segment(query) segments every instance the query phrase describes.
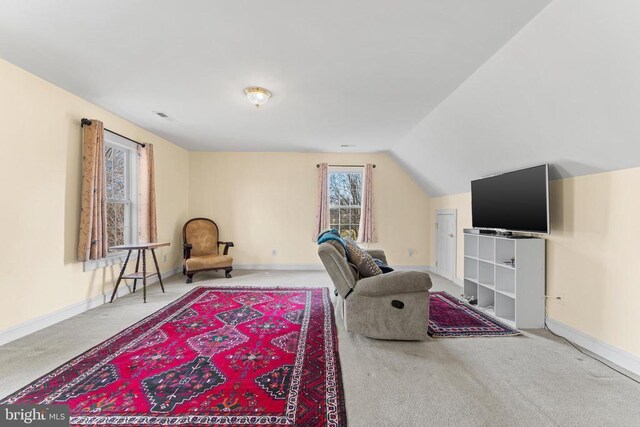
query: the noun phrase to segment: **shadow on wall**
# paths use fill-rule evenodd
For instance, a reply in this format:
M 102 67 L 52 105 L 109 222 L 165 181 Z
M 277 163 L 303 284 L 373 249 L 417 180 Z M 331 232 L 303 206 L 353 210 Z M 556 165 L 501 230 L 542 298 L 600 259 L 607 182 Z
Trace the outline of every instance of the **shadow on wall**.
M 551 181 L 549 187 L 549 200 L 551 235 L 560 235 L 564 237 L 574 237 L 574 233 L 594 233 L 596 238 L 605 235 L 609 230 L 611 198 L 611 177 L 606 174 L 599 174 L 595 177 L 573 178 Z
M 68 144 L 66 148 L 66 169 L 64 213 L 64 248 L 63 261 L 65 265 L 77 262 L 77 247 L 78 241 L 81 201 L 82 159 L 82 141 L 80 121 L 75 117 L 68 115 L 66 117 L 68 125 L 66 140 Z
M 565 182 L 561 180 L 549 182 L 549 211 L 550 231 L 552 236 L 558 233 L 566 233 L 571 234 L 573 231 L 574 207 L 573 200 L 573 185 L 569 181 Z M 567 202 L 570 198 L 572 202 Z
M 549 179 L 553 181 L 577 176 L 587 175 L 599 173 L 604 171 L 603 169 L 590 165 L 566 159 L 562 159 L 549 165 Z

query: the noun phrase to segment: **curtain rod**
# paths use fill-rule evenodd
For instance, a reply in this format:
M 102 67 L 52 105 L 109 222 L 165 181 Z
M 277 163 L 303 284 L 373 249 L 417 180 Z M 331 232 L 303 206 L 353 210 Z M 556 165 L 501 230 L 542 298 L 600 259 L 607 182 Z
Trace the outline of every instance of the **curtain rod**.
M 143 147 L 145 147 L 145 144 L 143 143 L 138 142 L 132 139 L 118 133 L 106 128 L 104 128 L 104 130 L 130 141 Z M 85 125 L 91 125 L 92 121 L 86 118 L 82 118 L 81 121 L 81 127 Z
M 348 165 L 344 164 L 340 165 L 336 164 L 328 164 L 328 166 L 333 167 L 363 167 L 366 165 Z M 316 167 L 319 168 L 321 164 L 317 164 Z M 377 166 L 374 164 L 371 166 L 374 168 Z

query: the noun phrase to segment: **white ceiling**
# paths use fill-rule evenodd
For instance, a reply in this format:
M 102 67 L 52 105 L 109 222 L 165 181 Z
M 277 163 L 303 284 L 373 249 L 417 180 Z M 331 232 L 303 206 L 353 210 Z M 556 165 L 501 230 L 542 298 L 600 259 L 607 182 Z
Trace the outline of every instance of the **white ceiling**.
M 443 195 L 470 191 L 470 180 L 501 172 L 549 162 L 551 179 L 565 178 L 640 166 L 640 24 L 640 2 L 636 0 L 617 0 L 613 2 L 598 0 L 555 0 L 392 148 L 391 152 L 431 196 Z
M 112 1 L 82 0 L 48 1 L 35 0 L 4 0 L 0 5 L 0 56 L 19 66 L 191 150 L 258 151 L 377 151 L 390 149 L 539 12 L 551 0 L 417 0 L 317 1 L 297 0 L 261 1 L 163 0 Z M 243 88 L 252 85 L 264 86 L 275 94 L 267 105 L 257 111 L 243 98 Z M 173 122 L 158 118 L 151 111 L 163 111 L 173 118 Z M 354 144 L 354 148 L 342 149 L 341 144 Z

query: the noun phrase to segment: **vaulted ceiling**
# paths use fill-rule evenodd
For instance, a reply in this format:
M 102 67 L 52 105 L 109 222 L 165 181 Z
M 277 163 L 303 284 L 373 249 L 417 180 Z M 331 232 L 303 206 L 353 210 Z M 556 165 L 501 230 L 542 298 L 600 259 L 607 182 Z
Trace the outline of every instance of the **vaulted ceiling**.
M 138 124 L 190 150 L 223 151 L 384 151 L 390 149 L 548 4 L 549 0 L 382 0 L 334 1 L 281 0 L 277 1 L 151 0 L 124 1 L 70 0 L 49 2 L 36 0 L 4 0 L 0 6 L 0 57 Z M 243 88 L 252 85 L 264 86 L 274 93 L 272 100 L 258 111 L 243 98 Z M 156 116 L 154 110 L 169 114 L 169 120 Z
M 640 166 L 640 25 L 640 3 L 636 0 L 619 0 L 608 2 L 597 0 L 563 0 L 553 2 L 504 46 L 392 148 L 393 155 L 432 196 L 470 191 L 470 180 L 501 172 L 549 162 L 551 179 L 571 177 Z
M 549 163 L 555 178 L 640 166 L 640 58 L 636 53 L 640 51 L 640 2 L 629 0 L 606 2 L 599 0 L 370 0 L 366 1 L 248 0 L 139 0 L 135 1 L 71 0 L 52 2 L 34 0 L 4 0 L 0 5 L 0 57 L 56 84 L 192 151 L 263 151 L 390 152 L 432 196 L 468 191 L 470 179 L 534 164 Z M 243 88 L 256 85 L 270 89 L 275 96 L 258 111 L 244 99 Z M 168 113 L 170 119 L 161 119 L 153 111 Z

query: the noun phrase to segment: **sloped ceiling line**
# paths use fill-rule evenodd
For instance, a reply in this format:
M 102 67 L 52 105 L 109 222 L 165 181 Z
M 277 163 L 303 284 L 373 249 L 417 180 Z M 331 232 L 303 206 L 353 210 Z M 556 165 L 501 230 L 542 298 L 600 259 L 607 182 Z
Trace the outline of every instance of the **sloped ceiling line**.
M 640 81 L 637 77 L 640 70 L 640 31 L 636 18 L 640 15 L 640 1 L 620 0 L 613 4 L 592 0 L 564 0 L 553 2 L 548 6 L 462 84 L 391 149 L 392 155 L 417 181 L 430 196 L 439 196 L 470 191 L 470 180 L 480 177 L 543 163 L 550 163 L 552 180 L 640 166 L 640 96 Z

